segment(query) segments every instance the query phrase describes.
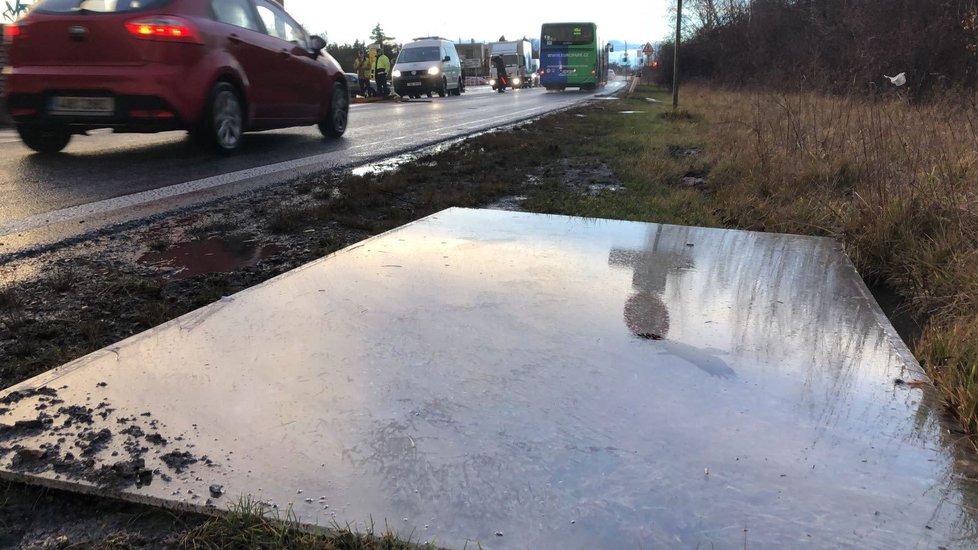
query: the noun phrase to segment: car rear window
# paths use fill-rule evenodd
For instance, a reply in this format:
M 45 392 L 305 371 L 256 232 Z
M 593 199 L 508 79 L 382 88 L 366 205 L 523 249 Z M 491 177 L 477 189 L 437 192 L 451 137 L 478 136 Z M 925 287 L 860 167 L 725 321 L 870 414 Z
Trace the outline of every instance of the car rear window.
M 42 0 L 35 5 L 35 10 L 48 13 L 80 13 L 84 12 L 111 13 L 134 12 L 158 8 L 172 2 L 172 0 Z

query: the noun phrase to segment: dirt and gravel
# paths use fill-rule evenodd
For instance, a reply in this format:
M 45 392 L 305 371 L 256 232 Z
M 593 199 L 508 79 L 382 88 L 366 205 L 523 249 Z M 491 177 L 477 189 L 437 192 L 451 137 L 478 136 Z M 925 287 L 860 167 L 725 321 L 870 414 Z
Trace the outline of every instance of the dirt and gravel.
M 606 163 L 560 155 L 551 130 L 574 111 L 412 155 L 403 169 L 364 173 L 329 172 L 218 202 L 96 232 L 74 242 L 0 257 L 0 388 L 9 386 L 386 230 L 452 206 L 519 209 L 528 194 L 545 182 L 557 181 L 584 195 L 621 186 Z M 179 435 L 165 434 L 151 416 L 116 418 L 111 402 L 66 403 L 58 397 L 60 388 L 43 387 L 0 398 L 0 459 L 21 474 L 51 469 L 64 479 L 79 479 L 108 489 L 166 481 L 207 459 L 182 445 Z M 207 518 L 0 480 L 0 548 L 171 547 L 185 545 L 184 536 Z M 34 418 L 12 422 L 4 419 L 27 399 L 37 412 Z M 44 444 L 33 447 L 18 444 L 26 435 Z M 494 170 L 501 164 L 516 170 Z

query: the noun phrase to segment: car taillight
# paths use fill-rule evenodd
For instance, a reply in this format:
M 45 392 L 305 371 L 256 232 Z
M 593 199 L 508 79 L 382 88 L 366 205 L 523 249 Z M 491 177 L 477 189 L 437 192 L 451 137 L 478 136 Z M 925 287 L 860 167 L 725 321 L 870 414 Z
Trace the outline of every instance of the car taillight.
M 133 20 L 126 23 L 127 30 L 133 35 L 141 39 L 183 42 L 202 44 L 203 42 L 194 26 L 188 20 L 172 16 L 154 16 Z
M 129 116 L 135 118 L 167 119 L 171 118 L 175 118 L 175 114 L 166 110 L 129 110 Z
M 9 24 L 4 26 L 3 33 L 3 42 L 8 43 L 12 42 L 16 37 L 22 36 L 23 32 L 23 28 L 21 26 L 14 24 Z
M 592 70 L 591 73 L 593 75 L 597 74 L 596 73 L 596 70 Z
M 544 74 L 544 69 L 540 69 L 542 70 L 539 70 L 539 74 L 542 75 Z

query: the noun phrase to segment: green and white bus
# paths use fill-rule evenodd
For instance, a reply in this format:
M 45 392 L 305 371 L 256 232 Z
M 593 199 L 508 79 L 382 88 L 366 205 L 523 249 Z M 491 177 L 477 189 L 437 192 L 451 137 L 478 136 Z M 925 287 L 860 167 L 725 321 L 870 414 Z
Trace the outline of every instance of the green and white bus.
M 575 87 L 585 90 L 593 90 L 605 83 L 608 65 L 608 54 L 598 38 L 596 23 L 544 23 L 541 30 L 540 53 L 540 83 L 548 90 L 562 90 L 568 87 Z

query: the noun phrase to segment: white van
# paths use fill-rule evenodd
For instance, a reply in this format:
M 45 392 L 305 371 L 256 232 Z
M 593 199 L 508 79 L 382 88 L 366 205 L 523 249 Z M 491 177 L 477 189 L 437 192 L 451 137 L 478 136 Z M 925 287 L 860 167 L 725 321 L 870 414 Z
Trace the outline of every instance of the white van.
M 395 93 L 401 97 L 420 98 L 422 93 L 430 97 L 436 92 L 441 98 L 447 94 L 460 95 L 464 90 L 464 80 L 462 76 L 460 60 L 453 42 L 439 37 L 418 38 L 403 46 L 398 55 L 392 70 L 392 83 Z

